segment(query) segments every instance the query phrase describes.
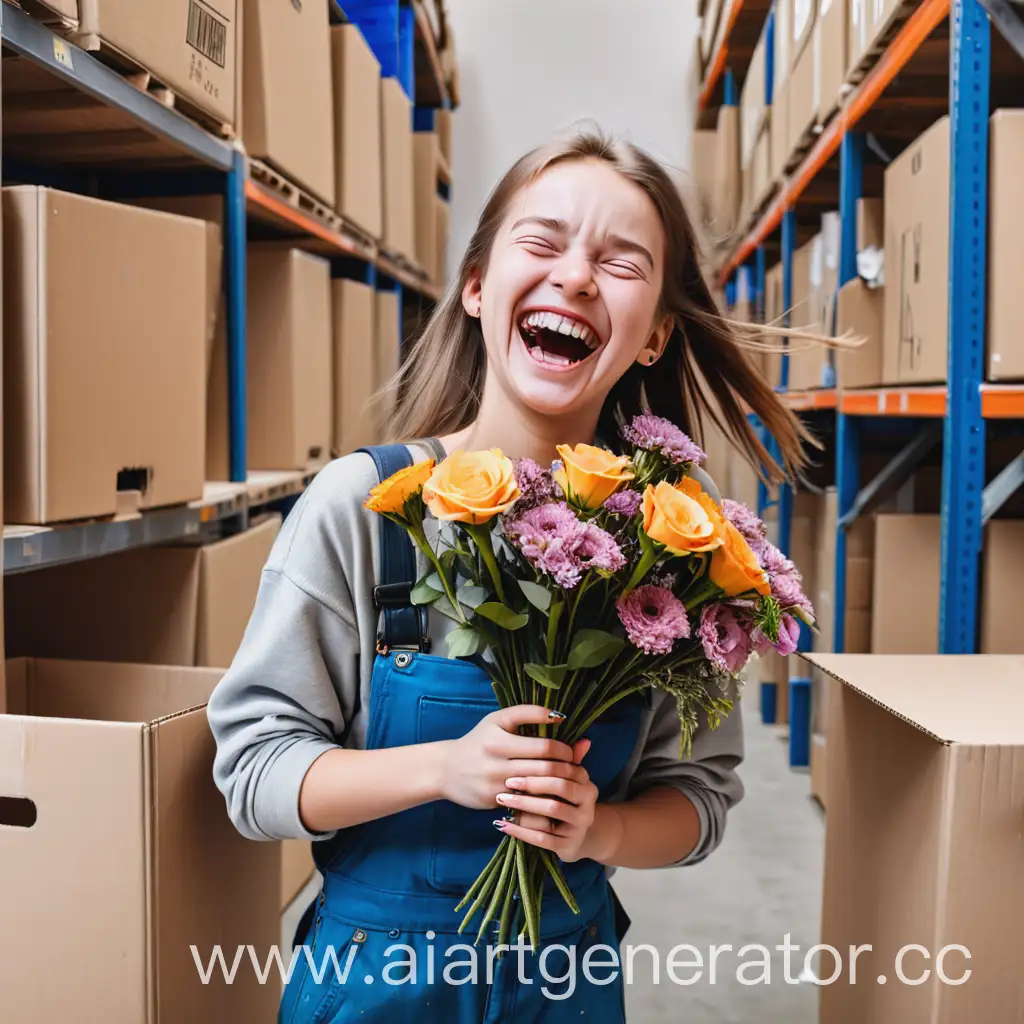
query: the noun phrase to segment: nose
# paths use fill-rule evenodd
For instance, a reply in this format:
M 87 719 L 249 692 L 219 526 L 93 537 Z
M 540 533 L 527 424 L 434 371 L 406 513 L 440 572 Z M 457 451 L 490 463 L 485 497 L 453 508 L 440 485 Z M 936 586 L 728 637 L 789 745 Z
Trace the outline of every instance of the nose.
M 552 269 L 549 278 L 554 286 L 569 297 L 595 298 L 599 292 L 590 262 L 581 253 L 569 251 L 563 254 Z

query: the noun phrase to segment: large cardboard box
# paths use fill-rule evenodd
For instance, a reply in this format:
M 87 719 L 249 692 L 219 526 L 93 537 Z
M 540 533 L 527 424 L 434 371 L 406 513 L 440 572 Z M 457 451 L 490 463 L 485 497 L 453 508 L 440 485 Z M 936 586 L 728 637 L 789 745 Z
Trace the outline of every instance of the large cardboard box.
M 330 206 L 335 206 L 335 154 L 331 38 L 327 0 L 304 0 L 300 4 L 278 0 L 251 0 L 246 6 L 243 22 L 243 140 L 249 156 L 269 163 L 301 187 Z
M 230 966 L 235 949 L 251 945 L 263 963 L 280 939 L 280 845 L 247 841 L 233 828 L 213 779 L 214 743 L 204 707 L 222 674 L 219 670 L 122 664 L 17 660 L 7 664 L 6 714 L 0 714 L 0 783 L 5 821 L 0 830 L 0 897 L 5 923 L 0 944 L 0 976 L 5 1020 L 29 1022 L 83 1019 L 154 1024 L 169 1022 L 273 1021 L 280 996 L 279 986 L 260 983 L 256 971 L 239 969 L 230 985 L 216 968 L 205 985 L 191 952 L 194 946 L 205 968 L 219 943 Z M 59 984 L 46 964 L 59 965 Z
M 436 204 L 438 198 L 438 172 L 440 160 L 440 147 L 438 136 L 433 132 L 415 132 L 414 137 L 414 166 L 415 260 L 426 273 L 429 281 L 436 282 L 441 278 L 441 268 L 438 264 L 438 224 Z
M 824 331 L 819 304 L 819 290 L 822 278 L 822 238 L 820 233 L 794 253 L 792 265 L 792 303 L 791 326 L 819 333 Z M 801 341 L 791 341 L 788 365 L 788 388 L 794 391 L 821 388 L 827 382 L 824 378 L 829 359 L 829 350 L 820 344 Z
M 238 21 L 242 6 L 239 0 L 221 0 L 216 5 L 190 0 L 79 0 L 79 27 L 74 40 L 87 49 L 101 49 L 128 57 L 129 65 L 138 65 L 174 91 L 177 96 L 228 127 L 237 124 L 236 90 Z
M 716 174 L 718 139 L 716 130 L 694 130 L 691 139 L 690 191 L 692 197 L 690 207 L 693 220 L 713 239 L 716 228 L 716 215 L 713 204 L 713 199 L 716 189 Z
M 44 24 L 62 27 L 76 28 L 79 19 L 78 0 L 20 0 L 20 5 L 25 11 Z
M 885 384 L 945 382 L 947 372 L 949 240 L 950 121 L 945 115 L 904 151 L 885 171 L 884 198 L 886 274 L 883 374 Z
M 10 523 L 40 524 L 115 514 L 119 490 L 129 492 L 140 509 L 191 501 L 202 496 L 204 479 L 206 350 L 208 333 L 207 227 L 197 220 L 30 186 L 3 189 L 4 297 L 4 521 Z
M 767 101 L 767 33 L 763 30 L 761 36 L 754 50 L 741 93 L 740 103 L 741 117 L 741 167 L 745 169 L 753 160 L 755 147 L 765 125 L 768 110 Z
M 437 246 L 436 264 L 438 269 L 437 283 L 444 284 L 448 281 L 448 259 L 451 211 L 449 202 L 437 195 L 434 202 L 436 226 L 435 230 Z
M 810 659 L 837 679 L 829 725 L 829 807 L 826 827 L 821 942 L 839 952 L 841 964 L 826 952 L 819 963 L 820 1019 L 831 1024 L 901 1024 L 912 1021 L 1015 1021 L 1020 1013 L 1019 933 L 1021 889 L 1019 821 L 1024 817 L 1024 662 L 1017 656 L 851 656 L 814 654 Z
M 868 50 L 872 40 L 871 31 L 871 5 L 874 0 L 849 0 L 848 15 L 848 57 L 846 67 L 846 77 L 848 78 L 858 69 Z
M 375 292 L 369 285 L 349 280 L 336 280 L 332 283 L 333 295 L 334 396 L 334 429 L 333 454 L 341 456 L 377 440 L 373 414 L 367 406 L 378 385 L 375 352 Z
M 988 290 L 987 321 L 987 376 L 989 380 L 1000 381 L 1024 378 L 1024 336 L 1020 330 L 1024 319 L 1024 290 L 1015 271 L 1018 266 L 1021 240 L 1024 236 L 1024 205 L 1020 200 L 1020 171 L 1024 158 L 1024 111 L 1004 109 L 995 112 L 990 121 L 989 147 Z
M 790 85 L 788 78 L 776 86 L 769 123 L 770 177 L 775 184 L 783 181 L 790 154 L 789 115 L 789 103 L 788 96 Z
M 382 160 L 380 64 L 355 24 L 331 27 L 331 46 L 333 66 L 335 168 L 336 172 L 335 199 L 337 212 L 374 238 L 380 240 L 383 230 Z
M 722 106 L 719 111 L 717 127 L 716 187 L 711 201 L 716 217 L 716 234 L 721 240 L 736 230 L 741 206 L 742 178 L 740 159 L 740 112 L 738 107 Z
M 789 77 L 791 69 L 791 31 L 793 15 L 793 0 L 776 0 L 775 7 L 773 76 L 773 105 L 778 104 L 780 90 Z
M 411 104 L 397 79 L 387 77 L 381 81 L 383 180 L 383 246 L 389 254 L 413 258 L 416 250 L 415 227 L 414 149 Z
M 845 85 L 848 60 L 849 0 L 820 0 L 819 7 L 820 59 L 821 77 L 818 116 L 819 123 L 825 123 L 840 104 Z
M 794 70 L 806 50 L 809 50 L 814 28 L 817 24 L 817 0 L 792 0 L 791 7 L 791 24 L 790 69 Z
M 804 137 L 810 133 L 817 123 L 820 89 L 820 69 L 817 49 L 813 44 L 804 48 L 792 69 L 786 93 L 788 100 L 788 116 L 787 132 L 788 138 L 787 159 L 799 148 Z
M 837 350 L 836 355 L 837 387 L 844 389 L 881 386 L 883 376 L 884 288 L 870 288 L 857 276 L 841 288 L 838 294 L 837 334 L 841 337 L 846 333 L 862 342 L 859 346 Z
M 242 639 L 256 599 L 261 574 L 279 530 L 280 516 L 274 516 L 246 531 L 202 546 L 159 546 L 134 550 L 11 576 L 6 582 L 9 599 L 6 606 L 8 650 L 11 655 L 103 661 L 228 668 Z
M 935 515 L 879 514 L 875 521 L 876 527 L 871 651 L 877 654 L 933 654 L 938 648 L 939 585 L 940 573 L 940 517 Z
M 304 841 L 288 841 L 281 843 L 281 909 L 286 909 L 296 898 L 310 879 L 316 869 L 312 854 L 311 843 Z
M 302 469 L 329 456 L 332 437 L 332 328 L 330 267 L 328 261 L 292 248 L 250 246 L 248 254 L 247 314 L 248 346 L 247 358 L 248 468 L 268 470 Z
M 861 253 L 870 248 L 884 248 L 884 205 L 882 199 L 861 197 L 857 202 L 856 207 L 857 218 L 856 237 L 856 244 L 857 252 Z
M 1024 632 L 1021 628 L 1019 581 L 1024 565 L 1024 520 L 992 520 L 985 525 L 983 560 L 980 651 L 989 654 L 1024 654 Z
M 715 42 L 718 32 L 720 19 L 722 15 L 723 6 L 728 7 L 729 3 L 722 0 L 708 0 L 701 21 L 700 50 L 704 66 L 705 77 L 713 55 Z
M 375 297 L 375 351 L 374 356 L 375 386 L 374 390 L 378 391 L 385 386 L 398 371 L 400 364 L 401 326 L 401 306 L 396 292 L 378 291 Z
M 443 157 L 450 169 L 453 161 L 453 112 L 449 109 L 439 109 L 434 111 L 434 126 L 439 138 Z

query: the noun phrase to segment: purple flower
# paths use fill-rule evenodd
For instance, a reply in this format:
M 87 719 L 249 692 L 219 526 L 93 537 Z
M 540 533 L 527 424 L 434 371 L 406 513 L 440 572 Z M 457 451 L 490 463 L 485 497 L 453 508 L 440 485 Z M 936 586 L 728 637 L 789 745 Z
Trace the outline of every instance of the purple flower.
M 742 669 L 750 656 L 751 646 L 751 638 L 731 607 L 720 603 L 713 603 L 705 606 L 701 615 L 701 622 L 698 632 L 706 656 L 711 663 L 734 674 Z
M 642 495 L 637 491 L 626 489 L 617 492 L 607 499 L 603 506 L 605 510 L 614 515 L 631 519 L 635 516 L 642 502 Z
M 659 452 L 669 461 L 677 464 L 702 462 L 706 457 L 704 452 L 677 426 L 665 418 L 648 414 L 634 416 L 632 422 L 621 429 L 621 434 L 624 440 L 638 448 Z
M 626 559 L 619 546 L 611 535 L 593 523 L 589 523 L 585 526 L 572 548 L 572 555 L 582 567 L 616 572 L 626 564 Z
M 756 554 L 760 556 L 766 544 L 766 526 L 746 505 L 731 499 L 724 499 L 721 504 L 721 510 L 724 516 L 737 530 L 744 538 Z
M 556 491 L 554 481 L 550 472 L 545 470 L 535 461 L 527 458 L 517 460 L 514 464 L 514 472 L 521 495 L 516 505 L 517 512 L 554 499 Z
M 582 568 L 574 553 L 585 527 L 565 503 L 549 502 L 530 509 L 504 523 L 505 536 L 518 547 L 530 564 L 540 571 L 553 577 L 560 587 L 570 589 L 576 586 L 582 576 Z
M 800 624 L 792 615 L 782 614 L 778 640 L 773 644 L 759 627 L 755 627 L 751 638 L 758 654 L 763 655 L 774 649 L 781 656 L 788 656 L 797 650 L 800 631 Z
M 783 610 L 787 610 L 796 608 L 807 612 L 809 616 L 813 617 L 813 606 L 802 589 L 800 576 L 796 573 L 782 573 L 771 577 L 771 594 L 779 603 Z
M 781 550 L 773 544 L 765 540 L 757 554 L 763 568 L 768 572 L 771 577 L 796 575 L 799 581 L 800 577 L 793 562 L 785 556 Z
M 675 641 L 690 636 L 690 626 L 684 606 L 668 589 L 652 585 L 645 585 L 637 588 L 619 599 L 617 606 L 618 616 L 625 628 L 630 642 L 648 654 L 666 654 L 670 652 Z

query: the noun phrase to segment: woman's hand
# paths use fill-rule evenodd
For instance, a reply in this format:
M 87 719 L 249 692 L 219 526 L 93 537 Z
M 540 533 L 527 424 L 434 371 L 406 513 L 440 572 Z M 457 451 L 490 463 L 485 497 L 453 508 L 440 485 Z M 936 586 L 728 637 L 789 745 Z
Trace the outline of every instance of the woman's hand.
M 514 821 L 497 823 L 506 834 L 554 853 L 563 861 L 571 863 L 590 855 L 592 832 L 596 817 L 598 791 L 584 768 L 578 765 L 590 748 L 590 740 L 579 740 L 573 748 L 573 761 L 578 763 L 572 776 L 558 777 L 535 773 L 521 777 L 511 777 L 506 780 L 507 790 L 496 795 L 498 804 L 517 811 Z
M 498 794 L 507 791 L 506 780 L 515 777 L 537 777 L 546 779 L 548 783 L 587 784 L 586 773 L 575 763 L 578 759 L 572 747 L 554 739 L 524 736 L 517 732 L 518 726 L 530 724 L 554 724 L 565 717 L 538 705 L 519 705 L 494 712 L 486 716 L 468 733 L 459 739 L 445 742 L 441 747 L 440 792 L 443 798 L 472 809 L 495 808 Z

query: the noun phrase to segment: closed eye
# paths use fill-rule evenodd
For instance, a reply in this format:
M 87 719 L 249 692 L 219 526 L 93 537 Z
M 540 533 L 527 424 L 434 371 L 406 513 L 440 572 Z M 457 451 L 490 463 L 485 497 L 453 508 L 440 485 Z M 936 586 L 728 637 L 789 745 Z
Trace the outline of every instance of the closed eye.
M 555 254 L 559 251 L 556 246 L 548 240 L 537 236 L 528 236 L 523 238 L 518 239 L 517 242 L 531 250 L 540 250 L 543 255 Z
M 610 269 L 616 272 L 620 275 L 627 275 L 637 277 L 642 279 L 646 279 L 644 272 L 638 265 L 626 260 L 617 259 L 615 260 L 607 261 L 605 265 Z

